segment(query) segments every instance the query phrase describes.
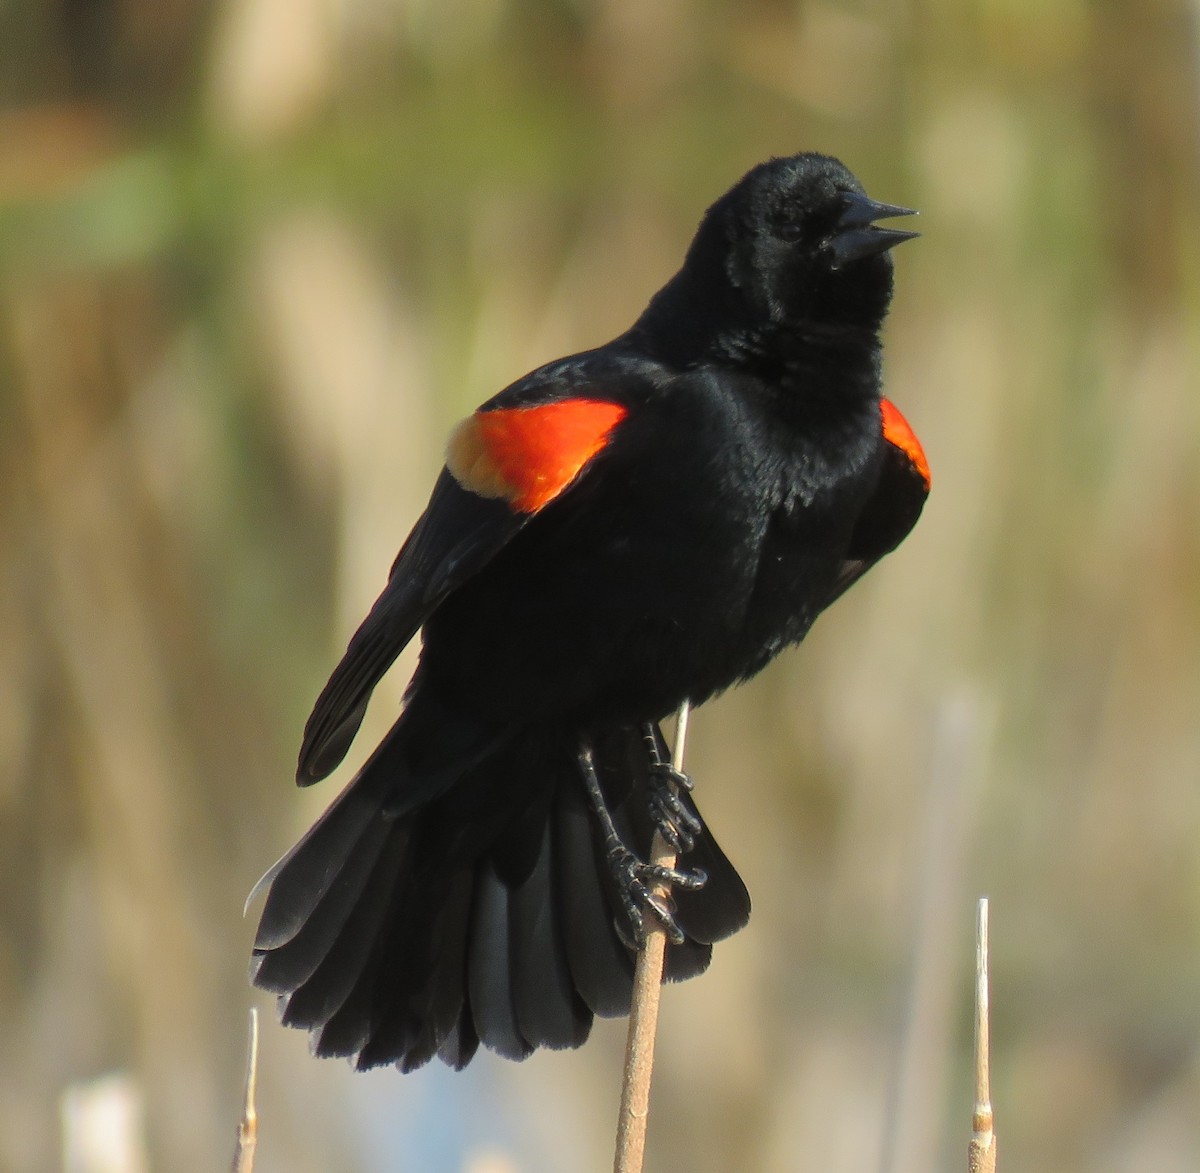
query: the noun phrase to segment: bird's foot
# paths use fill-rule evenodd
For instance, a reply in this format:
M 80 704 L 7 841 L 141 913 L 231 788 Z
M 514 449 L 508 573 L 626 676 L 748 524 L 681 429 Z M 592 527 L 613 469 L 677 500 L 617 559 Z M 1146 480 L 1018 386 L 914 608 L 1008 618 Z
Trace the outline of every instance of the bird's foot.
M 694 847 L 696 838 L 703 830 L 703 825 L 687 794 L 693 789 L 693 781 L 689 776 L 666 762 L 656 762 L 651 765 L 648 798 L 650 814 L 659 833 L 667 844 L 678 854 L 686 853 Z
M 697 891 L 707 882 L 707 876 L 702 869 L 680 870 L 646 862 L 620 843 L 611 843 L 608 850 L 608 859 L 621 901 L 632 929 L 632 940 L 623 931 L 619 921 L 617 927 L 627 945 L 635 949 L 643 948 L 646 938 L 646 912 L 650 913 L 662 927 L 673 944 L 682 944 L 686 937 L 675 917 L 675 905 L 670 895 L 670 887 L 678 887 L 688 891 Z
M 682 870 L 644 860 L 627 847 L 618 833 L 600 783 L 591 747 L 586 741 L 581 743 L 577 758 L 586 794 L 603 834 L 607 859 L 628 924 L 623 924 L 620 917 L 614 918 L 617 932 L 628 946 L 637 951 L 646 943 L 646 912 L 657 920 L 674 944 L 681 944 L 686 937 L 675 916 L 675 906 L 669 892 L 672 887 L 695 892 L 707 882 L 707 875 L 700 869 Z M 686 830 L 695 814 L 681 806 L 679 815 L 672 810 L 676 800 L 674 771 L 667 765 L 668 774 L 651 787 L 671 796 L 660 801 L 664 819 L 673 830 L 678 826 Z M 662 759 L 656 756 L 651 766 L 652 775 L 660 769 Z M 632 940 L 626 928 L 632 929 Z M 685 788 L 691 784 L 685 779 Z

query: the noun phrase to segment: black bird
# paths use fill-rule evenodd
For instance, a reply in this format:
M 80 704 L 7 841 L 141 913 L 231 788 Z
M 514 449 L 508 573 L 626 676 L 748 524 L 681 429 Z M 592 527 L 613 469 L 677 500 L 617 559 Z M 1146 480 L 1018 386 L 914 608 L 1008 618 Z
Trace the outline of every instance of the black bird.
M 436 1056 L 461 1069 L 482 1043 L 509 1058 L 583 1043 L 594 1017 L 628 1012 L 635 947 L 648 914 L 668 929 L 667 979 L 683 979 L 706 969 L 714 942 L 742 928 L 750 915 L 747 891 L 670 769 L 658 722 L 687 699 L 695 705 L 757 672 L 782 649 L 801 640 L 818 614 L 912 529 L 923 506 L 930 478 L 919 442 L 880 390 L 880 330 L 892 293 L 891 247 L 917 234 L 876 224 L 910 211 L 869 199 L 851 172 L 831 157 L 805 153 L 758 165 L 707 210 L 681 267 L 627 332 L 601 347 L 547 364 L 509 386 L 454 429 L 428 506 L 395 560 L 387 583 L 321 694 L 306 727 L 297 770 L 301 786 L 326 777 L 345 757 L 376 683 L 420 629 L 423 649 L 400 716 L 380 745 L 314 827 L 259 883 L 269 889 L 254 949 L 253 982 L 280 995 L 283 1022 L 310 1030 L 316 1054 L 352 1056 L 360 1070 L 388 1062 L 410 1071 Z M 685 868 L 661 875 L 645 863 L 656 826 L 684 853 Z M 649 890 L 661 878 L 672 883 L 672 899 L 657 900 Z

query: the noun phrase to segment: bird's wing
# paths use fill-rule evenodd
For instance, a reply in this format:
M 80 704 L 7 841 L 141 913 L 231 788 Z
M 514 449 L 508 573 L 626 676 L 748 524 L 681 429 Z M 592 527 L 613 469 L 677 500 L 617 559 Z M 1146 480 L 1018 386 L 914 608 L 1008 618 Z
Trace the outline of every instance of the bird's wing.
M 882 429 L 884 452 L 880 475 L 875 488 L 859 516 L 843 563 L 826 602 L 827 607 L 853 585 L 874 563 L 897 547 L 915 525 L 923 509 L 930 487 L 930 473 L 923 449 L 905 418 L 891 402 L 885 399 L 881 403 Z
M 549 387 L 539 403 L 538 388 L 525 383 L 490 401 L 454 429 L 447 447 L 447 458 L 428 505 L 395 560 L 386 586 L 356 633 L 318 699 L 306 725 L 296 779 L 304 786 L 327 776 L 343 759 L 360 725 L 372 690 L 433 610 L 459 585 L 480 571 L 543 508 L 570 488 L 627 413 L 626 407 L 584 389 L 564 396 L 561 384 Z

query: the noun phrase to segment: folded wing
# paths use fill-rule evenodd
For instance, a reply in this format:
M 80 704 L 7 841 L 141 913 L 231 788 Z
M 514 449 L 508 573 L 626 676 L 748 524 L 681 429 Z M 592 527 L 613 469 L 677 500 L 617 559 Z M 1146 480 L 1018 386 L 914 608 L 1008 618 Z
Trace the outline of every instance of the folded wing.
M 298 762 L 297 781 L 304 786 L 324 778 L 341 762 L 359 728 L 374 687 L 435 608 L 461 583 L 478 573 L 532 519 L 576 481 L 626 413 L 626 408 L 605 400 L 577 397 L 511 407 L 501 406 L 503 399 L 494 400 L 458 425 L 448 444 L 446 465 L 437 482 L 427 508 L 397 556 L 386 587 L 351 640 L 345 654 L 322 691 L 307 722 Z
M 890 401 L 883 399 L 881 403 L 882 430 L 884 453 L 879 479 L 856 524 L 847 554 L 826 604 L 831 604 L 856 582 L 874 563 L 897 547 L 914 527 L 923 509 L 930 487 L 930 473 L 922 447 L 904 417 Z

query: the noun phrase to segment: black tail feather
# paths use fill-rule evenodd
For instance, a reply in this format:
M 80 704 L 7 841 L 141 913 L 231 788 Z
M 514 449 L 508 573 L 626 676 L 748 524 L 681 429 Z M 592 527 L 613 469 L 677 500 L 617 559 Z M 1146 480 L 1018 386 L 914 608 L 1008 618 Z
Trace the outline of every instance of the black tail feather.
M 701 869 L 708 878 L 703 888 L 696 891 L 677 890 L 674 895 L 677 922 L 691 941 L 711 945 L 737 932 L 748 923 L 751 909 L 750 897 L 743 881 L 705 824 L 693 848 L 684 858 L 684 867 Z
M 469 1014 L 462 1013 L 455 1025 L 438 1050 L 438 1058 L 455 1070 L 462 1070 L 474 1056 L 478 1048 L 479 1041 Z
M 561 902 L 552 879 L 551 822 L 545 818 L 541 848 L 532 873 L 511 894 L 509 907 L 512 956 L 512 981 L 518 1026 L 524 1039 L 534 1048 L 542 1046 L 558 1049 L 581 1046 L 590 1032 L 593 1016 L 575 989 L 564 939 Z
M 380 974 L 398 972 L 404 976 L 389 989 L 381 982 L 382 1009 L 356 1062 L 361 1069 L 395 1061 L 405 1073 L 426 1064 L 437 1052 L 456 1025 L 464 1006 L 467 928 L 473 888 L 471 871 L 460 868 L 451 876 L 439 899 L 430 901 L 421 893 L 410 893 L 406 908 L 408 929 L 391 940 Z M 402 953 L 404 939 L 426 941 L 429 950 L 424 966 L 412 965 Z
M 372 772 L 364 770 L 345 789 L 295 846 L 271 868 L 256 886 L 249 900 L 269 886 L 255 941 L 255 950 L 272 950 L 280 948 L 300 932 L 329 893 L 330 888 L 367 830 L 377 821 L 388 792 L 388 780 L 383 769 Z
M 286 1024 L 305 1027 L 329 1022 L 346 1004 L 374 955 L 392 907 L 393 893 L 405 859 L 406 828 L 392 828 L 386 844 L 372 872 L 367 889 L 350 910 L 340 933 L 309 978 L 294 988 L 287 1001 L 283 1019 Z M 347 1045 L 335 1053 L 349 1054 L 358 1048 Z
M 516 1060 L 541 1047 L 577 1047 L 587 1038 L 594 1015 L 615 1016 L 629 1011 L 635 957 L 619 932 L 616 918 L 625 916 L 606 857 L 574 770 L 572 748 L 561 734 L 527 734 L 521 743 L 465 767 L 458 781 L 431 786 L 403 779 L 407 793 L 427 796 L 388 814 L 401 762 L 401 723 L 305 838 L 264 878 L 270 889 L 256 941 L 252 981 L 280 996 L 283 1022 L 309 1030 L 316 1054 L 352 1056 L 359 1069 L 391 1062 L 408 1071 L 437 1056 L 456 1068 L 467 1064 L 480 1044 Z M 688 939 L 667 949 L 665 978 L 676 981 L 702 972 L 710 962 L 712 943 L 744 926 L 750 910 L 745 886 L 706 829 L 680 866 L 703 868 L 710 880 L 700 891 L 677 893 L 678 919 Z M 645 800 L 646 756 L 639 730 L 633 727 L 608 732 L 597 744 L 597 759 L 619 831 L 638 854 L 647 855 L 654 828 Z
M 263 989 L 284 993 L 303 987 L 328 956 L 353 913 L 370 899 L 363 895 L 369 884 L 376 892 L 378 866 L 385 844 L 394 855 L 396 844 L 389 843 L 391 828 L 383 820 L 373 819 L 365 828 L 335 876 L 331 880 L 324 896 L 300 926 L 283 943 L 258 954 L 255 982 Z M 283 887 L 294 880 L 290 874 Z M 339 947 L 338 954 L 344 954 L 344 947 Z
M 468 967 L 468 988 L 474 1027 L 483 1045 L 507 1058 L 518 1060 L 527 1057 L 532 1049 L 522 1035 L 517 1021 L 516 1002 L 512 984 L 511 934 L 509 908 L 512 896 L 510 889 L 498 878 L 491 863 L 487 861 L 477 871 Z
M 596 848 L 596 835 L 581 786 L 561 785 L 557 792 L 554 814 L 554 841 L 559 893 L 568 962 L 580 996 L 591 1011 L 601 1017 L 614 1017 L 627 1013 L 631 1002 L 635 958 L 615 931 L 614 918 L 617 914 L 616 892 L 603 856 Z

